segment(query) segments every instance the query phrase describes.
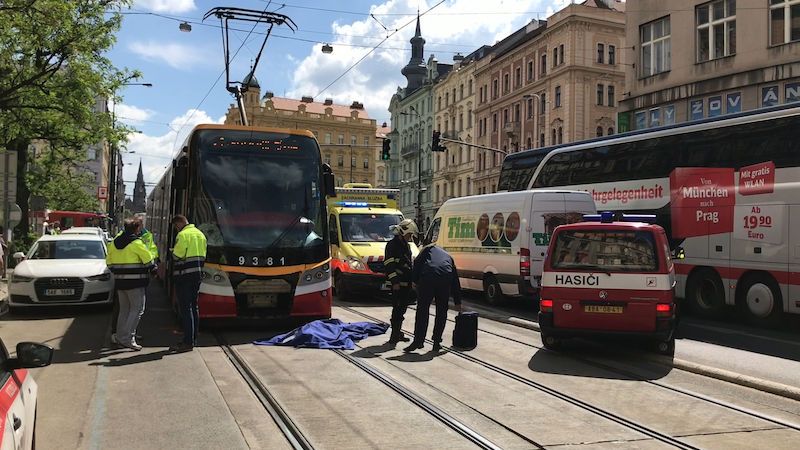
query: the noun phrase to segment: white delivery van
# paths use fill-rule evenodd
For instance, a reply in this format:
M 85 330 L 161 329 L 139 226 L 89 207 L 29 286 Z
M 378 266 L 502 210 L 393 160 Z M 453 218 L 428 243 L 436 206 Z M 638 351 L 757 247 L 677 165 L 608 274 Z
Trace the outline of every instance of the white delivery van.
M 490 304 L 500 303 L 506 296 L 513 297 L 538 298 L 544 259 L 553 230 L 559 225 L 582 221 L 583 215 L 596 213 L 595 205 L 590 193 L 583 191 L 553 190 L 529 190 L 513 192 L 505 192 L 450 199 L 441 206 L 427 232 L 425 243 L 434 242 L 452 255 L 458 269 L 462 289 L 481 290 Z

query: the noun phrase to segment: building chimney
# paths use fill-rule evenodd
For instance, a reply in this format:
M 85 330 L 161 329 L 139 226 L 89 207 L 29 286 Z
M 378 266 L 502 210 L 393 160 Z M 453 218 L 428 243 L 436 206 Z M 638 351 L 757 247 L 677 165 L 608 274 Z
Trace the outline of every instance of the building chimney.
M 383 122 L 381 126 L 383 128 L 387 128 L 388 126 L 387 122 Z
M 353 101 L 353 102 L 350 107 L 351 109 L 355 109 L 360 110 L 364 109 L 364 108 L 363 104 L 357 101 Z
M 329 106 L 333 105 L 333 100 L 330 98 L 326 98 L 324 101 L 324 105 Z
M 301 102 L 308 103 L 313 103 L 313 98 L 309 96 L 304 96 L 301 98 Z

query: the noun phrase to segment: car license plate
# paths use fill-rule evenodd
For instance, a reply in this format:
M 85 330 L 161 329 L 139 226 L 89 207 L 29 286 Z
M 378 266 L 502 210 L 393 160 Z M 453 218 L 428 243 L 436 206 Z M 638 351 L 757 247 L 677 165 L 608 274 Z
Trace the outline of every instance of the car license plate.
M 269 308 L 277 306 L 277 294 L 248 294 L 248 304 L 250 307 L 263 308 Z
M 623 306 L 595 305 L 584 305 L 584 311 L 588 313 L 600 313 L 623 314 Z
M 45 295 L 51 296 L 55 296 L 74 295 L 75 291 L 74 289 L 46 289 L 45 291 Z

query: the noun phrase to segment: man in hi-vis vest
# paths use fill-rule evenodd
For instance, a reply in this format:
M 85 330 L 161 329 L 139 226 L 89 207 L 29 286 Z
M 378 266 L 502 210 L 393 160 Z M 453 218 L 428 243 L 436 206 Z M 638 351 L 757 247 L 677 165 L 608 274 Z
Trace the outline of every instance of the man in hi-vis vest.
M 198 305 L 198 294 L 202 277 L 202 269 L 206 256 L 207 241 L 205 235 L 192 224 L 188 224 L 188 219 L 182 215 L 176 215 L 172 220 L 172 224 L 178 232 L 175 244 L 172 252 L 174 257 L 173 270 L 173 276 L 179 307 L 184 335 L 182 341 L 169 349 L 173 351 L 191 351 L 196 343 L 199 318 Z

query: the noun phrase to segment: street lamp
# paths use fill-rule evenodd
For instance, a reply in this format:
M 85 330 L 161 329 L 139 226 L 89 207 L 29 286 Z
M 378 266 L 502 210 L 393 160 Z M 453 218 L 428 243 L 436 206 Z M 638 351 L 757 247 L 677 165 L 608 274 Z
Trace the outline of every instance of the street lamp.
M 179 25 L 179 30 L 182 32 L 191 32 L 192 28 L 190 24 L 187 22 L 185 21 L 180 24 Z
M 108 215 L 112 221 L 116 221 L 116 201 L 117 167 L 120 163 L 121 159 L 118 148 L 115 146 L 111 148 L 109 165 L 108 208 Z M 121 86 L 137 86 L 152 87 L 153 83 L 145 82 L 140 83 L 134 82 L 130 82 L 128 83 L 122 83 Z M 115 114 L 116 100 L 112 106 L 112 129 L 115 129 L 116 118 Z
M 420 120 L 418 136 L 418 162 L 417 193 L 416 218 L 418 227 L 422 228 L 423 221 L 422 218 L 422 209 L 421 205 L 422 199 L 422 193 L 426 190 L 422 186 L 421 178 L 422 160 L 422 151 L 423 149 L 421 136 L 421 132 L 424 126 L 422 117 L 416 110 L 414 106 L 410 106 L 410 112 L 400 112 L 401 115 L 414 115 Z

